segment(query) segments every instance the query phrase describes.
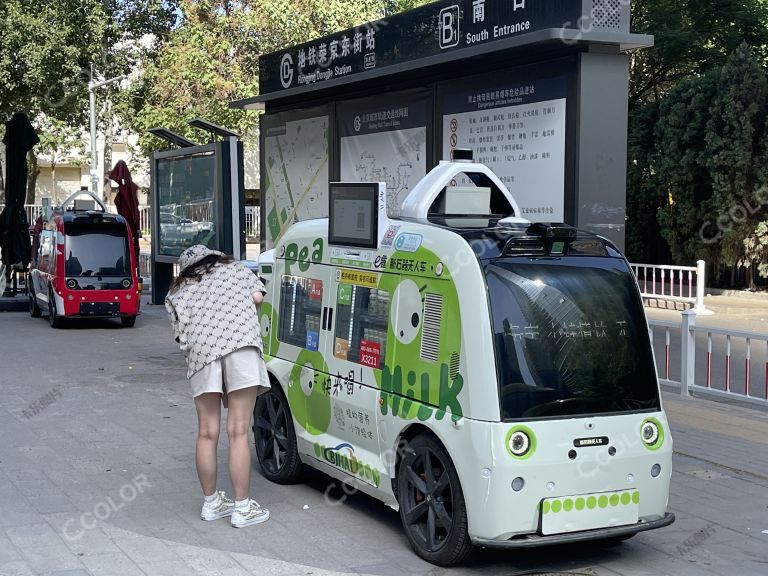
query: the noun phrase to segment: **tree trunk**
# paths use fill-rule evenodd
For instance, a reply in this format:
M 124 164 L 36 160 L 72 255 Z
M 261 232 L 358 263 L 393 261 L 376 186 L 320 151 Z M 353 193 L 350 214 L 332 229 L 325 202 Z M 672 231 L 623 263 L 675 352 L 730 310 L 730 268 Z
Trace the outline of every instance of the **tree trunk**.
M 36 185 L 37 179 L 40 173 L 40 169 L 38 164 L 37 157 L 33 150 L 28 151 L 28 167 L 29 169 L 27 183 L 27 192 L 25 204 L 35 204 L 36 196 Z

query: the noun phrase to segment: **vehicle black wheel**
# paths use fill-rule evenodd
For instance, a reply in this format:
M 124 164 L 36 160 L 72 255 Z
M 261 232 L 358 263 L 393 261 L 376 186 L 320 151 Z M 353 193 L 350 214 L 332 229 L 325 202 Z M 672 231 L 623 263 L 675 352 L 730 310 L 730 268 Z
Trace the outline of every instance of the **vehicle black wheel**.
M 42 309 L 38 305 L 34 291 L 34 289 L 30 290 L 28 288 L 29 310 L 30 314 L 32 318 L 37 318 L 41 317 L 42 313 Z
M 446 450 L 430 435 L 419 435 L 407 445 L 398 469 L 398 495 L 401 519 L 407 536 L 416 553 L 426 561 L 442 566 L 450 566 L 460 563 L 473 548 L 468 532 L 467 514 L 463 494 L 455 468 Z
M 122 326 L 128 328 L 133 328 L 136 322 L 136 316 L 124 316 L 120 318 Z
M 49 322 L 52 328 L 61 328 L 63 324 L 63 319 L 57 314 L 56 309 L 55 301 L 53 292 L 51 289 L 49 292 L 49 297 L 48 312 Z
M 269 392 L 260 395 L 255 406 L 253 431 L 257 456 L 264 476 L 271 481 L 282 484 L 294 483 L 300 477 L 302 463 L 299 456 L 294 428 L 287 400 L 277 384 L 273 383 Z

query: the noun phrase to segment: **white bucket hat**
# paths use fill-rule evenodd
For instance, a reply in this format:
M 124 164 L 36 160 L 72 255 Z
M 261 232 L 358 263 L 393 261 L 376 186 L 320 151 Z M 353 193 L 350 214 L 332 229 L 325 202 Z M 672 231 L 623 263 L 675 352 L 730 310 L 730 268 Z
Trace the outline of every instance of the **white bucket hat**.
M 181 272 L 189 267 L 194 265 L 208 256 L 212 255 L 223 256 L 224 254 L 218 251 L 212 250 L 203 245 L 199 244 L 186 249 L 179 257 L 178 262 L 180 272 Z

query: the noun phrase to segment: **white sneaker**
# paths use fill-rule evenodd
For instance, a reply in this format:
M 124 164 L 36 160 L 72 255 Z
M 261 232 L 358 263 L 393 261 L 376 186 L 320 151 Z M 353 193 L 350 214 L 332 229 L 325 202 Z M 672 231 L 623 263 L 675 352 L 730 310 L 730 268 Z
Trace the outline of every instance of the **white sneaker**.
M 212 502 L 204 502 L 201 511 L 201 519 L 205 521 L 211 521 L 223 518 L 232 515 L 234 508 L 234 503 L 232 499 L 227 498 L 224 491 L 219 491 L 217 499 Z
M 248 507 L 244 510 L 234 509 L 231 516 L 231 525 L 234 527 L 239 528 L 264 522 L 268 519 L 270 515 L 269 510 L 261 506 L 254 500 L 250 498 Z

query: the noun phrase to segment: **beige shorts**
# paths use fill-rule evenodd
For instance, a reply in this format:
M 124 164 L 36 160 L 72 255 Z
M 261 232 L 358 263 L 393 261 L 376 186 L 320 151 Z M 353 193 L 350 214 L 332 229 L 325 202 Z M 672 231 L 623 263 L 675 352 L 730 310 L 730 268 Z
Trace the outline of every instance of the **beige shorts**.
M 269 390 L 270 384 L 265 364 L 258 349 L 254 347 L 245 347 L 237 350 L 207 365 L 190 378 L 193 398 L 205 393 L 216 393 L 223 394 L 250 387 L 259 387 L 258 395 Z

